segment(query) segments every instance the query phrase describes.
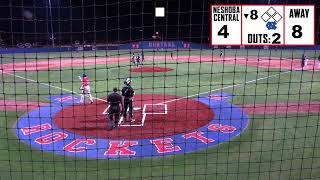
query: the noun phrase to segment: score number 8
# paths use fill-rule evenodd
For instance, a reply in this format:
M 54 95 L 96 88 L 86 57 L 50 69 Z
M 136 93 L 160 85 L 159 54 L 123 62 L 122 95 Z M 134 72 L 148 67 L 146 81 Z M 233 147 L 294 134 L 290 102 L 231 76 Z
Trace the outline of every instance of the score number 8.
M 298 25 L 294 25 L 292 28 L 293 33 L 292 31 L 292 37 L 295 38 L 301 38 L 303 34 L 302 31 L 302 26 Z

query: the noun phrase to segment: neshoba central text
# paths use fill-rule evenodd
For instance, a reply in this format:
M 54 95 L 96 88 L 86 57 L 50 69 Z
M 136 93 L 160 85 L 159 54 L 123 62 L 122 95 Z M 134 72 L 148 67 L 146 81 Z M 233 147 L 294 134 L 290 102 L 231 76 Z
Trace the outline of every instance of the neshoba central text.
M 211 13 L 240 13 L 240 7 L 238 6 L 214 6 L 213 8 L 213 12 Z

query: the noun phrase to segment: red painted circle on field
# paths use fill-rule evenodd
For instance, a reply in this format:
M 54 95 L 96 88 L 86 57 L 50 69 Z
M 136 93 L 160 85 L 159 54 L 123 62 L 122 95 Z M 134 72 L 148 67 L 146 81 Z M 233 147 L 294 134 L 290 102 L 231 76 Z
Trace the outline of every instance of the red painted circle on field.
M 136 121 L 130 124 L 136 126 L 130 126 L 129 122 L 122 123 L 120 127 L 114 129 L 110 129 L 110 125 L 106 118 L 106 114 L 102 114 L 107 107 L 106 103 L 100 101 L 91 105 L 83 105 L 77 104 L 65 108 L 56 114 L 53 119 L 57 127 L 76 134 L 92 138 L 125 139 L 133 140 L 134 139 L 155 138 L 173 135 L 191 131 L 207 124 L 213 119 L 214 113 L 208 105 L 192 99 L 183 99 L 167 103 L 167 106 L 157 104 L 159 103 L 179 98 L 180 97 L 169 95 L 163 95 L 140 94 L 135 95 L 134 104 L 134 117 Z
M 155 66 L 142 66 L 144 67 L 133 68 L 129 69 L 129 71 L 134 72 L 165 72 L 174 70 L 172 68 L 168 68 Z

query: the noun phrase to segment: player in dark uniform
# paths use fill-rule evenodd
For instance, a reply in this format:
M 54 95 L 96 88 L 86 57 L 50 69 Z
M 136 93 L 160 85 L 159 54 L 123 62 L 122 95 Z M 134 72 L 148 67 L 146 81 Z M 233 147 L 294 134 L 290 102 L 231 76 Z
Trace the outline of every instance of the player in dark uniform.
M 304 54 L 303 52 L 301 61 L 301 65 L 302 71 L 304 67 L 305 67 L 307 63 L 307 57 L 305 53 Z
M 122 96 L 124 97 L 124 101 L 123 116 L 123 117 L 126 122 L 127 113 L 128 107 L 129 109 L 129 118 L 130 118 L 129 122 L 133 122 L 134 121 L 133 116 L 133 101 L 134 91 L 132 87 L 131 86 L 131 79 L 127 78 L 125 82 L 124 81 L 125 86 L 122 89 Z
M 113 128 L 117 127 L 120 119 L 120 111 L 121 113 L 120 104 L 122 109 L 123 109 L 122 99 L 121 95 L 117 93 L 118 89 L 117 88 L 113 88 L 113 93 L 109 94 L 107 98 L 107 101 L 109 105 L 108 116 Z M 115 120 L 112 119 L 115 118 Z
M 223 51 L 221 49 L 220 51 L 220 57 L 224 56 L 223 55 Z
M 320 66 L 320 55 L 319 53 L 318 60 L 318 64 L 319 62 L 318 66 Z
M 136 60 L 136 66 L 139 67 L 140 63 L 140 55 L 138 53 Z
M 141 56 L 141 62 L 143 66 L 143 62 L 145 61 L 144 55 L 144 51 L 142 49 Z
M 170 52 L 171 59 L 173 59 L 173 51 Z

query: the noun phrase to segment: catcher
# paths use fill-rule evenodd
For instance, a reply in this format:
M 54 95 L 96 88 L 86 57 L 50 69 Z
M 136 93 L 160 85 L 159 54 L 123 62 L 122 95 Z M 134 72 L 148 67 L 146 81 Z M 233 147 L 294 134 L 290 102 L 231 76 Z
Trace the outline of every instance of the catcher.
M 90 100 L 90 104 L 94 103 L 93 102 L 93 99 L 91 94 L 90 85 L 90 81 L 86 74 L 85 73 L 82 75 L 82 79 L 80 76 L 78 76 L 80 81 L 82 82 L 82 84 L 80 88 L 80 90 L 82 90 L 81 96 L 80 103 L 85 103 L 85 96 L 88 96 Z
M 122 99 L 121 95 L 117 93 L 118 89 L 116 87 L 114 88 L 112 93 L 108 95 L 107 99 L 108 105 L 109 103 L 108 117 L 112 125 L 112 128 L 114 128 L 118 126 L 119 124 L 121 108 L 120 110 L 120 104 L 122 109 L 123 109 Z M 115 120 L 113 119 L 114 117 L 115 119 Z

